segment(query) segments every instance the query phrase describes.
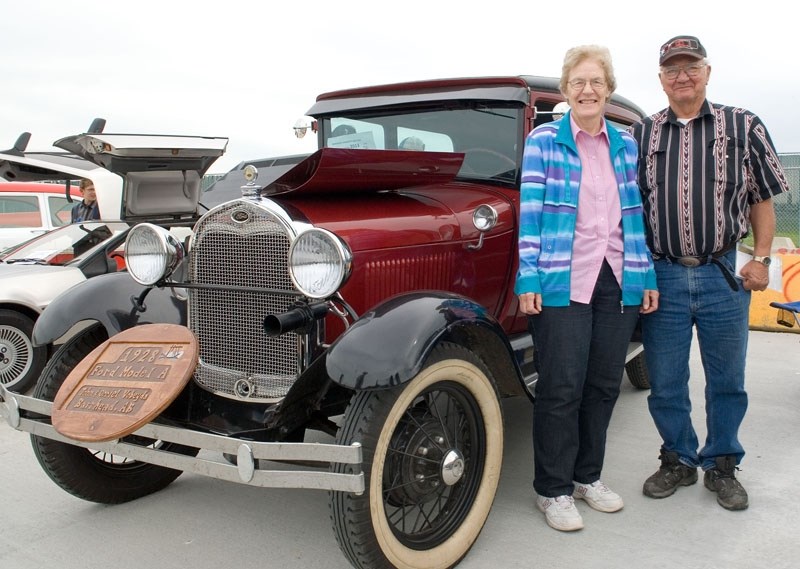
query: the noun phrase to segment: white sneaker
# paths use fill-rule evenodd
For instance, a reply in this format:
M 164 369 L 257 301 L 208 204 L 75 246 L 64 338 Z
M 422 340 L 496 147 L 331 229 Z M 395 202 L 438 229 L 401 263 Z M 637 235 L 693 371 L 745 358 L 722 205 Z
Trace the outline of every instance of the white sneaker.
M 583 521 L 581 516 L 574 504 L 574 500 L 572 496 L 564 495 L 554 497 L 549 497 L 537 496 L 536 502 L 538 507 L 545 515 L 547 523 L 553 528 L 562 531 L 573 531 L 583 529 Z
M 576 499 L 584 499 L 590 507 L 601 512 L 615 512 L 621 510 L 624 505 L 622 498 L 606 486 L 602 481 L 599 480 L 591 484 L 585 484 L 574 482 L 574 490 L 573 497 Z

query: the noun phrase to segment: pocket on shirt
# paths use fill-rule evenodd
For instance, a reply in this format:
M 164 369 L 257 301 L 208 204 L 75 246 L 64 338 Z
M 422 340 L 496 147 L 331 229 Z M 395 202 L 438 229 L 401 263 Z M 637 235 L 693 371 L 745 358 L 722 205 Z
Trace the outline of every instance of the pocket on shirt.
M 648 153 L 645 157 L 645 167 L 642 175 L 640 173 L 640 179 L 643 176 L 646 183 L 640 185 L 646 196 L 648 190 L 655 191 L 659 188 L 663 188 L 665 183 L 667 164 L 668 163 L 666 149 L 661 149 Z
M 729 133 L 709 141 L 707 150 L 715 158 L 715 166 L 710 173 L 710 179 L 719 182 L 723 182 L 727 185 L 733 185 L 744 178 L 748 161 L 746 140 Z

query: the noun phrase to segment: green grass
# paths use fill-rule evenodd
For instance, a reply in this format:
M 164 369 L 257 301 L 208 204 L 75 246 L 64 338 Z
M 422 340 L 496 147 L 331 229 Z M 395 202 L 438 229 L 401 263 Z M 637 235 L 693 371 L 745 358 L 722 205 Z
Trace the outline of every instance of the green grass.
M 796 230 L 776 230 L 775 237 L 787 237 L 791 239 L 796 247 L 800 247 L 800 231 Z M 752 234 L 751 234 L 741 241 L 745 244 L 751 246 L 753 245 L 753 238 Z

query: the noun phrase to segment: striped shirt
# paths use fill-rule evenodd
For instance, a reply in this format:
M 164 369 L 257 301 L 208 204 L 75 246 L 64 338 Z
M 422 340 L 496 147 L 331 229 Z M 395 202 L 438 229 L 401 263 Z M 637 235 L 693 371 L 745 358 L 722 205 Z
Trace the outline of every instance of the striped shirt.
M 764 124 L 756 115 L 744 109 L 714 104 L 706 100 L 699 114 L 685 125 L 678 121 L 673 111 L 667 108 L 633 125 L 630 129 L 639 146 L 639 181 L 648 228 L 648 246 L 654 255 L 683 256 L 706 256 L 729 247 L 748 234 L 750 206 L 790 190 L 776 151 Z
M 541 293 L 543 306 L 566 306 L 570 304 L 571 290 L 573 243 L 583 169 L 572 132 L 569 113 L 561 119 L 538 126 L 526 137 L 522 169 L 519 238 L 519 266 L 515 287 L 515 294 Z M 657 290 L 653 263 L 645 243 L 645 231 L 640 192 L 637 183 L 637 151 L 633 137 L 612 127 L 606 122 L 610 157 L 617 186 L 621 211 L 623 240 L 622 301 L 624 306 L 641 304 L 644 290 Z

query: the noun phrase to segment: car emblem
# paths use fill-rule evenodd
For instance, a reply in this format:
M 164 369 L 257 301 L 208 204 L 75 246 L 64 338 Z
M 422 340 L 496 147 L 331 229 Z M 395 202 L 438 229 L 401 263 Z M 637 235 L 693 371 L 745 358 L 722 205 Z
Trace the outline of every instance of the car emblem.
M 241 209 L 236 209 L 231 214 L 231 218 L 234 222 L 241 223 L 247 223 L 250 219 L 250 213 L 245 210 Z

